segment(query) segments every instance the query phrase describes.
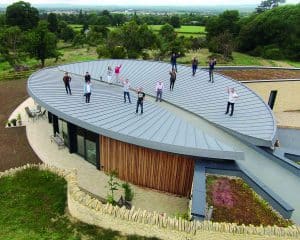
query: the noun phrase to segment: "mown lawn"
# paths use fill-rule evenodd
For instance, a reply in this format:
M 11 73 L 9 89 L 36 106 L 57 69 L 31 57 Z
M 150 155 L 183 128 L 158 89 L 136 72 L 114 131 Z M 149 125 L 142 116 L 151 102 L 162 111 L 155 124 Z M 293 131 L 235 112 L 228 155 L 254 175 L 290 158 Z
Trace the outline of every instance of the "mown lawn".
M 206 34 L 205 30 L 205 26 L 181 26 L 180 28 L 176 28 L 175 31 L 180 35 L 182 35 L 188 37 L 192 36 L 197 37 L 201 35 L 205 35 Z M 157 32 L 160 30 L 163 25 L 149 25 L 149 27 L 153 30 Z
M 244 181 L 240 179 L 230 179 L 225 177 L 209 176 L 207 178 L 207 201 L 208 205 L 213 207 L 212 221 L 219 222 L 233 222 L 239 224 L 251 225 L 257 226 L 264 225 L 262 226 L 275 225 L 285 227 L 292 225 L 292 222 L 284 219 L 271 210 L 268 204 L 264 200 L 260 199 Z
M 99 228 L 78 222 L 72 219 L 72 222 L 65 213 L 66 203 L 66 183 L 64 179 L 48 171 L 41 171 L 36 168 L 31 168 L 18 173 L 12 177 L 5 177 L 0 179 L 0 239 L 7 240 L 38 240 L 42 239 L 61 240 L 76 240 L 83 239 L 96 240 L 108 239 L 119 240 L 157 239 L 155 238 L 147 238 L 136 236 L 121 236 L 118 232 Z

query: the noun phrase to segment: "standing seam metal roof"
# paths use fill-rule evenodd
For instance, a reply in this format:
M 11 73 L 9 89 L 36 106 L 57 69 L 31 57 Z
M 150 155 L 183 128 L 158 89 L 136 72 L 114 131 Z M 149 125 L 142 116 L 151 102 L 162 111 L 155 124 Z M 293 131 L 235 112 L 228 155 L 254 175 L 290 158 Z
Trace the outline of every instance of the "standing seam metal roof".
M 277 128 L 274 116 L 268 105 L 254 92 L 244 85 L 220 74 L 214 72 L 214 77 L 215 83 L 208 83 L 209 78 L 207 70 L 198 70 L 195 77 L 192 76 L 190 67 L 178 65 L 178 73 L 173 92 L 168 91 L 170 64 L 166 63 L 150 61 L 130 60 L 99 60 L 95 61 L 76 63 L 59 66 L 59 70 L 66 71 L 83 76 L 87 70 L 93 78 L 106 80 L 106 70 L 108 66 L 114 66 L 122 64 L 120 76 L 129 79 L 132 87 L 135 88 L 141 86 L 148 95 L 155 96 L 155 85 L 158 80 L 162 80 L 165 85 L 165 90 L 163 94 L 163 99 L 168 102 L 195 114 L 203 118 L 233 134 L 243 138 L 248 141 L 256 145 L 267 146 L 272 146 L 275 140 Z M 240 97 L 235 105 L 235 111 L 232 117 L 224 114 L 228 98 L 226 87 L 234 87 Z
M 71 96 L 66 94 L 62 80 L 64 73 L 57 68 L 49 68 L 38 71 L 31 76 L 28 81 L 28 92 L 33 99 L 48 110 L 59 117 L 74 124 L 85 128 L 96 133 L 129 143 L 153 149 L 192 156 L 228 159 L 243 159 L 243 153 L 235 150 L 234 148 L 223 143 L 205 133 L 157 104 L 151 102 L 146 100 L 144 104 L 145 112 L 143 116 L 135 114 L 135 108 L 136 94 L 131 94 L 132 104 L 123 104 L 123 91 L 119 87 L 111 86 L 101 83 L 93 82 L 92 89 L 91 103 L 86 104 L 83 95 L 83 85 L 84 79 L 80 76 L 72 76 L 71 86 L 72 92 Z

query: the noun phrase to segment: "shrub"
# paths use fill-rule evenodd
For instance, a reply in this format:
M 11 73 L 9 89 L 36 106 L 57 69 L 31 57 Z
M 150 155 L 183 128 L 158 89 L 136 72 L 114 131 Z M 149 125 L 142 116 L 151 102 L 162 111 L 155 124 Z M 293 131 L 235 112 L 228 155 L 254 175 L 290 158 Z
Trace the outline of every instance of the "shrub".
M 15 119 L 11 119 L 11 121 L 10 122 L 14 125 L 12 126 L 16 126 L 17 120 Z
M 277 60 L 283 59 L 283 55 L 280 49 L 276 47 L 265 47 L 263 53 L 263 57 L 265 58 Z
M 114 205 L 116 204 L 116 201 L 114 199 L 114 192 L 118 190 L 118 188 L 120 185 L 117 181 L 116 179 L 117 175 L 118 175 L 116 171 L 112 171 L 108 174 L 109 178 L 107 184 L 108 188 L 109 186 L 109 191 L 110 191 L 108 195 L 107 196 L 107 202 L 108 202 Z
M 126 52 L 124 47 L 122 46 L 117 46 L 113 48 L 111 52 L 111 58 L 116 59 L 122 59 L 126 58 Z
M 137 59 L 139 56 L 140 55 L 137 51 L 133 50 L 128 50 L 127 53 L 129 59 Z
M 255 49 L 249 52 L 250 55 L 255 56 L 257 57 L 262 55 L 263 53 L 264 48 L 261 46 L 257 46 Z
M 134 194 L 131 187 L 128 183 L 124 183 L 123 182 L 122 187 L 124 190 L 125 200 L 128 201 L 132 201 Z
M 103 45 L 99 45 L 96 50 L 97 54 L 98 54 L 98 58 L 109 58 L 110 56 L 111 55 L 109 50 L 107 46 L 102 44 Z

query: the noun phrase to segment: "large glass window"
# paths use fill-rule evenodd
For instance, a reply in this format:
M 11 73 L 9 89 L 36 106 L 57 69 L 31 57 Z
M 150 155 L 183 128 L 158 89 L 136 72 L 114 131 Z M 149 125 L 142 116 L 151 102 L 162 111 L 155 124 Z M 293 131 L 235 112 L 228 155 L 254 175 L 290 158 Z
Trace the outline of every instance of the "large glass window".
M 98 135 L 88 131 L 79 127 L 77 127 L 77 153 L 85 158 L 86 160 L 94 165 L 97 165 L 97 148 L 96 146 Z
M 63 137 L 65 144 L 65 145 L 69 147 L 69 138 L 68 129 L 67 122 L 63 121 L 65 120 L 59 119 L 58 122 L 59 132 L 62 137 Z

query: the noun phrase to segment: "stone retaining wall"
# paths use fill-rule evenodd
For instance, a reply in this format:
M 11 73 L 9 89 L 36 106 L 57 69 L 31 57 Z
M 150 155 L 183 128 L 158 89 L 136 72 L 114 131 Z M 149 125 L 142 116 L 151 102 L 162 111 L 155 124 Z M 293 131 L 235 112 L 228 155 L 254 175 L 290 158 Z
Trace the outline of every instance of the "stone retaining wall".
M 129 210 L 108 204 L 104 204 L 100 201 L 92 197 L 87 193 L 81 190 L 78 185 L 76 170 L 70 172 L 42 164 L 40 165 L 28 165 L 18 168 L 9 170 L 4 172 L 0 172 L 0 178 L 13 175 L 17 172 L 32 167 L 37 167 L 42 170 L 48 170 L 65 178 L 68 183 L 68 188 L 67 192 L 68 198 L 68 207 L 71 215 L 83 222 L 105 228 L 109 228 L 113 230 L 119 231 L 124 234 L 137 234 L 142 236 L 155 237 L 172 240 L 181 239 L 192 240 L 201 239 L 207 235 L 212 239 L 219 239 L 223 235 L 222 239 L 238 239 L 242 238 L 253 239 L 277 239 L 281 238 L 288 239 L 300 239 L 300 226 L 291 226 L 287 228 L 273 227 L 260 227 L 248 226 L 224 223 L 215 223 L 207 221 L 202 222 L 196 221 L 188 221 L 174 218 L 154 212 L 149 212 L 133 208 Z

